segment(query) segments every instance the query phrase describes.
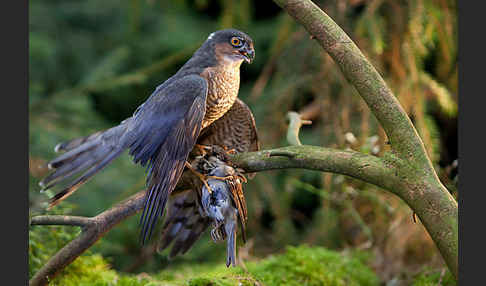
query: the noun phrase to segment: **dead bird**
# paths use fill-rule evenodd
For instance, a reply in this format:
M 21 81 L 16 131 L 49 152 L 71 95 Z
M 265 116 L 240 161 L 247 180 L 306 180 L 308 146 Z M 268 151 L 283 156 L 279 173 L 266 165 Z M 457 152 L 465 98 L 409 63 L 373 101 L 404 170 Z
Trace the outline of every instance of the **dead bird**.
M 211 224 L 213 228 L 211 231 L 211 238 L 216 242 L 227 240 L 227 253 L 226 266 L 230 265 L 235 266 L 236 260 L 236 238 L 238 219 L 238 209 L 233 200 L 233 194 L 230 189 L 231 187 L 226 181 L 218 179 L 209 179 L 208 184 L 211 190 L 210 192 L 207 187 L 203 185 L 201 202 L 204 210 L 208 217 L 212 220 Z M 223 164 L 218 166 L 209 173 L 210 176 L 223 177 L 233 176 L 235 171 L 232 167 Z
M 192 164 L 195 170 L 208 177 L 206 186 L 196 179 L 193 188 L 199 191 L 187 190 L 181 191 L 170 198 L 168 204 L 168 211 L 162 231 L 162 235 L 157 249 L 160 253 L 172 243 L 173 245 L 168 258 L 170 258 L 188 251 L 199 238 L 203 232 L 211 226 L 210 236 L 214 242 L 221 242 L 227 239 L 227 254 L 226 265 L 236 266 L 236 241 L 238 229 L 238 223 L 240 224 L 243 241 L 246 241 L 245 228 L 247 217 L 247 210 L 242 188 L 242 183 L 247 180 L 236 170 L 217 157 L 209 154 L 195 158 Z

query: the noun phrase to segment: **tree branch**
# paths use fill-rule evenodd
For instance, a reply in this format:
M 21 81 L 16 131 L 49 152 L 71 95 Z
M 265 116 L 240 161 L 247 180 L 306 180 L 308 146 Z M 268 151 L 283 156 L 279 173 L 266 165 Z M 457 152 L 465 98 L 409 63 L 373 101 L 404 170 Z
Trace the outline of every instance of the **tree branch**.
M 393 164 L 396 168 L 396 173 L 392 178 L 399 178 L 401 184 L 396 184 L 394 189 L 387 189 L 399 195 L 414 211 L 418 215 L 431 236 L 452 273 L 457 277 L 458 271 L 458 213 L 456 201 L 440 181 L 425 150 L 424 145 L 411 121 L 383 79 L 374 67 L 364 56 L 356 45 L 332 19 L 310 0 L 273 0 L 281 7 L 287 11 L 289 15 L 302 25 L 330 56 L 334 59 L 349 82 L 354 85 L 359 94 L 365 101 L 384 129 L 390 141 L 393 151 L 389 156 L 393 158 Z
M 31 221 L 31 225 L 66 225 L 79 226 L 83 227 L 80 235 L 70 242 L 55 254 L 32 278 L 29 282 L 29 286 L 47 285 L 50 280 L 61 270 L 73 261 L 91 246 L 109 230 L 118 223 L 138 212 L 143 207 L 145 191 L 140 191 L 126 200 L 118 204 L 114 207 L 94 217 L 89 218 L 74 216 L 41 216 L 33 217 Z
M 42 216 L 37 216 L 32 218 L 30 224 L 33 225 L 66 225 L 84 227 L 88 227 L 94 224 L 94 220 L 91 218 L 76 216 L 51 215 L 44 215 Z
M 284 9 L 312 35 L 322 47 L 333 59 L 338 65 L 349 82 L 354 85 L 358 92 L 365 101 L 384 129 L 391 143 L 396 149 L 397 153 L 408 159 L 414 158 L 427 167 L 429 172 L 433 172 L 432 165 L 426 156 L 416 156 L 425 153 L 425 148 L 409 118 L 383 79 L 374 67 L 366 58 L 356 45 L 336 23 L 315 4 L 309 0 L 273 0 Z
M 395 175 L 396 169 L 392 164 L 385 161 L 378 157 L 354 151 L 349 151 L 305 145 L 299 146 L 291 146 L 274 149 L 255 152 L 250 152 L 238 154 L 230 157 L 231 162 L 236 166 L 243 169 L 247 172 L 256 172 L 279 169 L 298 168 L 341 174 L 353 177 L 387 189 L 397 189 L 397 185 L 401 184 Z

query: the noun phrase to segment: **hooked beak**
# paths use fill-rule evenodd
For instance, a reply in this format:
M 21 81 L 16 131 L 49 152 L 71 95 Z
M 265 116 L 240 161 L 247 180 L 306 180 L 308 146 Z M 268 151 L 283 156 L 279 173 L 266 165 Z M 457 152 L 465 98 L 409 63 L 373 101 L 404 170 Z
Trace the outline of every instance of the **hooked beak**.
M 240 50 L 239 49 L 240 54 L 241 54 L 245 57 L 245 61 L 250 64 L 253 62 L 255 56 L 255 52 L 253 48 L 246 45 Z

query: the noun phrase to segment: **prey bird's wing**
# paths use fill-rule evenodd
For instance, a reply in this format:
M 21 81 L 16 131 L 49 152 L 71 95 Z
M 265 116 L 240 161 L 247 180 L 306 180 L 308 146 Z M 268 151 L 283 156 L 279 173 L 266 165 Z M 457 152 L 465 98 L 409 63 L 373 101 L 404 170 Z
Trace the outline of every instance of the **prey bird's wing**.
M 205 145 L 218 145 L 230 149 L 234 149 L 238 152 L 258 151 L 260 147 L 258 139 L 257 130 L 253 114 L 248 106 L 241 100 L 237 98 L 235 102 L 232 106 L 229 111 L 202 131 L 201 135 L 198 139 L 198 144 Z
M 245 243 L 246 241 L 246 223 L 248 219 L 246 202 L 243 191 L 242 187 L 242 183 L 239 178 L 231 178 L 226 181 L 229 187 L 232 200 L 237 210 L 239 220 L 242 231 L 242 238 Z
M 175 187 L 183 171 L 185 162 L 189 153 L 193 148 L 200 131 L 206 108 L 207 84 L 206 80 L 197 75 L 189 75 L 171 81 L 155 91 L 151 96 L 136 112 L 121 140 L 130 143 L 128 147 L 135 162 L 144 166 L 148 164 L 147 189 L 145 206 L 140 221 L 142 225 L 141 236 L 142 244 L 150 237 L 158 217 L 162 215 L 169 194 Z

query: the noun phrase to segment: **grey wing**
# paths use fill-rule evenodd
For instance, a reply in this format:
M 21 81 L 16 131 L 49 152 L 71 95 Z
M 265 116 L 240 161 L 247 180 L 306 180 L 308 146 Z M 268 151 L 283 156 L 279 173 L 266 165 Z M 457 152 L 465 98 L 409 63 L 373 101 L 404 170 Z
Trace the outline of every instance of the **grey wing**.
M 235 102 L 228 112 L 202 131 L 201 135 L 198 139 L 198 144 L 205 145 L 218 145 L 230 149 L 234 149 L 238 152 L 258 151 L 260 149 L 255 121 L 252 113 L 249 107 L 241 100 L 237 98 Z
M 200 207 L 198 195 L 194 190 L 191 189 L 176 193 L 171 194 L 168 201 L 168 208 L 160 239 L 157 246 L 157 249 L 160 253 L 173 243 L 169 256 L 170 258 L 180 254 L 186 253 L 210 225 L 210 221 L 207 216 L 203 216 L 200 210 Z
M 174 79 L 171 83 L 156 91 L 136 112 L 121 140 L 129 143 L 128 147 L 135 162 L 144 166 L 148 164 L 147 189 L 146 201 L 140 221 L 142 227 L 140 239 L 143 244 L 150 237 L 158 217 L 162 215 L 169 195 L 176 185 L 183 171 L 185 162 L 199 135 L 206 108 L 207 82 L 201 76 L 191 75 L 178 79 Z
M 199 134 L 205 111 L 205 104 L 207 92 L 207 81 L 198 75 L 190 75 L 182 78 L 172 78 L 157 88 L 147 101 L 138 108 L 133 116 L 124 121 L 119 125 L 104 131 L 97 132 L 87 137 L 79 138 L 57 145 L 55 151 L 66 151 L 48 163 L 49 168 L 55 170 L 39 183 L 44 189 L 48 189 L 63 182 L 69 181 L 66 187 L 51 199 L 50 207 L 54 206 L 70 195 L 93 176 L 121 154 L 125 149 L 129 149 L 134 161 L 145 167 L 148 163 L 149 173 L 147 180 L 148 190 L 145 208 L 141 218 L 143 222 L 142 235 L 142 243 L 146 239 L 148 230 L 152 230 L 158 216 L 162 214 L 167 196 L 172 190 L 177 182 L 184 167 L 185 159 L 192 148 Z M 82 175 L 76 178 L 74 176 L 85 170 Z

